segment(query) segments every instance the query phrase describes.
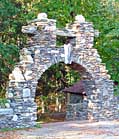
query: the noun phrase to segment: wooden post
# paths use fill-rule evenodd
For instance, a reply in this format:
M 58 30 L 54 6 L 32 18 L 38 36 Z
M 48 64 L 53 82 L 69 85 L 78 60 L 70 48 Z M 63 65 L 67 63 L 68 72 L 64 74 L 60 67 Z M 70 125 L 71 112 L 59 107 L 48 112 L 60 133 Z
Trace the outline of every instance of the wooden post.
M 57 94 L 56 92 L 56 104 L 55 111 L 58 111 L 59 101 Z
M 45 108 L 44 101 L 41 95 L 41 105 L 43 115 L 45 112 Z
M 70 102 L 70 93 L 67 93 L 67 104 L 71 103 Z
M 61 103 L 60 101 L 58 108 L 58 112 L 61 112 Z

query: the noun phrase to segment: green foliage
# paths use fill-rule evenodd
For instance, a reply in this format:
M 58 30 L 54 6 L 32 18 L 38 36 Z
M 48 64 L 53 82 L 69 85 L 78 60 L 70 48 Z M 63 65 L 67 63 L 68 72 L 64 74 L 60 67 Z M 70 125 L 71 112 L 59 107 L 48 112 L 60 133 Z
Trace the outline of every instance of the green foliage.
M 61 90 L 67 86 L 67 87 L 73 84 L 79 80 L 80 80 L 80 74 L 77 72 L 73 70 L 68 66 L 63 63 L 59 63 L 59 64 L 52 65 L 48 70 L 46 70 L 39 80 L 38 87 L 36 93 L 36 94 L 38 93 L 39 95 L 39 92 L 43 95 L 47 96 L 50 92 L 55 92 L 56 94 L 56 92 Z M 47 98 L 43 96 L 42 99 L 47 99 Z
M 42 127 L 40 123 L 38 123 L 34 126 L 37 128 L 41 128 Z
M 119 85 L 114 88 L 115 89 L 114 92 L 115 96 L 118 96 L 119 94 Z
M 5 108 L 5 104 L 9 101 L 5 98 L 0 98 L 0 107 Z
M 0 129 L 0 133 L 1 132 L 14 131 L 22 130 L 26 130 L 30 128 L 25 128 L 27 127 L 23 128 L 6 128 L 8 127 Z M 39 127 L 37 128 L 40 128 L 40 124 Z M 37 126 L 36 125 L 36 127 L 37 127 Z
M 119 82 L 119 50 L 118 45 L 119 47 L 119 28 L 118 30 L 119 22 L 118 11 L 117 11 L 115 6 L 116 2 L 107 1 L 109 2 L 105 3 L 107 2 L 104 3 L 102 8 L 100 9 L 104 11 L 105 12 L 101 12 L 100 17 L 99 23 L 98 24 L 100 33 L 100 37 L 95 41 L 95 46 L 98 50 L 104 63 L 106 63 L 107 68 L 112 79 L 115 81 Z M 101 19 L 102 17 L 102 21 Z M 118 3 L 119 5 L 119 2 Z
M 14 43 L 15 45 L 17 37 L 17 33 L 18 33 L 20 28 L 18 27 L 20 27 L 18 22 L 17 20 L 17 16 L 18 12 L 20 12 L 18 8 L 12 3 L 8 0 L 1 0 L 0 3 L 0 16 L 1 14 L 0 19 L 0 32 L 1 36 L 0 40 L 4 43 Z
M 36 93 L 36 102 L 38 106 L 38 110 L 41 115 L 42 107 L 42 101 L 44 105 L 44 112 L 47 113 L 52 113 L 58 111 L 59 109 L 57 105 L 60 104 L 61 104 L 60 112 L 65 110 L 64 109 L 64 108 L 66 100 L 66 94 L 61 91 L 64 89 L 64 88 L 72 85 L 79 80 L 80 80 L 80 76 L 79 72 L 78 72 L 74 70 L 68 65 L 67 65 L 62 62 L 60 62 L 60 63 L 52 65 L 49 69 L 45 71 L 41 77 L 38 82 Z M 58 104 L 56 104 L 56 102 L 58 99 Z M 57 106 L 57 110 L 55 109 Z
M 0 128 L 0 132 L 2 132 L 13 131 L 17 129 L 15 128 L 2 128 L 1 130 Z
M 4 45 L 0 43 L 0 68 L 1 66 L 0 71 L 0 95 L 1 97 L 5 95 L 5 87 L 6 85 L 8 80 L 8 76 L 12 70 L 14 66 L 16 61 L 18 61 L 18 56 L 19 56 L 18 52 L 19 52 L 17 47 L 16 47 L 12 45 Z
M 75 15 L 80 14 L 81 14 L 85 17 L 87 21 L 90 21 L 94 23 L 94 27 L 99 30 L 100 34 L 99 38 L 95 38 L 95 45 L 94 47 L 98 49 L 98 53 L 99 52 L 104 63 L 106 63 L 107 68 L 112 79 L 118 82 L 119 82 L 119 27 L 119 18 L 118 13 L 119 5 L 119 1 L 115 0 L 112 1 L 108 0 L 95 0 L 97 1 L 91 0 L 34 0 L 1 0 L 0 3 L 0 41 L 4 44 L 13 44 L 17 45 L 21 48 L 22 47 L 24 47 L 25 43 L 26 38 L 21 32 L 21 26 L 26 24 L 27 21 L 36 18 L 36 15 L 40 12 L 45 12 L 47 13 L 49 18 L 53 18 L 57 20 L 57 26 L 60 27 L 64 27 L 66 23 L 71 22 L 74 20 Z M 13 67 L 8 64 L 9 62 L 5 58 L 12 53 L 9 51 L 9 47 L 5 47 L 4 49 L 8 48 L 7 52 L 9 53 L 2 58 L 3 62 L 0 61 L 2 71 L 0 71 L 2 75 L 1 79 L 5 81 L 8 75 L 12 68 Z M 61 78 L 61 74 L 57 73 L 57 78 Z M 17 61 L 13 59 L 14 60 L 10 63 L 15 63 L 13 61 Z M 0 49 L 0 50 L 4 48 L 0 48 Z

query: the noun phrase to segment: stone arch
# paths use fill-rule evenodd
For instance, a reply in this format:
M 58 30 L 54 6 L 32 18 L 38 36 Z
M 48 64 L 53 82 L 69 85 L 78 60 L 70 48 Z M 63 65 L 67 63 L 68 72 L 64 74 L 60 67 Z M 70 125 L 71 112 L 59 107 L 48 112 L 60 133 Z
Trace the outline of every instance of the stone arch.
M 91 80 L 86 82 L 87 88 L 91 88 L 88 95 L 88 120 L 105 120 L 109 119 L 112 120 L 118 118 L 118 114 L 116 102 L 116 98 L 113 95 L 113 82 L 110 78 L 105 67 L 105 64 L 102 64 L 100 57 L 96 49 L 93 48 L 93 43 L 95 32 L 94 27 L 93 29 L 93 24 L 85 21 L 76 20 L 73 24 L 69 24 L 64 30 L 60 29 L 56 29 L 56 21 L 52 19 L 36 19 L 32 21 L 26 26 L 23 27 L 22 30 L 23 33 L 30 34 L 30 38 L 28 38 L 28 45 L 32 47 L 23 48 L 20 53 L 20 61 L 15 67 L 11 75 L 10 74 L 10 79 L 8 89 L 6 94 L 8 99 L 9 99 L 10 105 L 13 110 L 13 116 L 10 124 L 16 127 L 23 127 L 34 126 L 36 123 L 36 118 L 37 120 L 36 113 L 37 107 L 34 101 L 36 88 L 38 79 L 40 78 L 44 71 L 45 71 L 52 65 L 61 62 L 65 62 L 64 49 L 65 48 L 61 47 L 60 48 L 56 47 L 56 35 L 67 36 L 76 38 L 76 46 L 72 46 L 71 57 L 71 61 L 80 65 L 85 68 L 87 72 L 91 75 Z
M 67 65 L 68 66 L 72 69 L 78 71 L 80 75 L 81 79 L 80 79 L 86 87 L 85 90 L 86 94 L 85 97 L 85 101 L 83 98 L 83 104 L 84 102 L 83 107 L 85 108 L 79 108 L 82 107 L 81 104 L 76 104 L 74 103 L 65 105 L 66 109 L 65 114 L 63 116 L 66 114 L 66 117 L 64 117 L 64 120 L 89 120 L 90 118 L 88 114 L 89 114 L 88 109 L 88 101 L 86 100 L 91 100 L 91 97 L 93 90 L 97 89 L 95 88 L 95 84 L 91 75 L 90 76 L 90 72 L 89 74 L 86 69 L 80 65 L 72 61 L 72 63 Z M 58 63 L 54 63 L 56 64 L 61 63 L 59 62 L 63 63 L 65 62 L 60 60 L 58 61 L 56 62 Z M 67 101 L 67 96 L 65 93 L 65 98 L 66 100 L 64 101 Z M 75 99 L 78 97 L 74 95 L 73 98 L 74 99 Z M 63 94 L 62 90 L 60 90 L 60 94 L 62 92 Z M 51 66 L 54 65 L 54 64 L 50 64 Z M 42 76 L 43 74 L 45 72 L 42 72 Z M 44 70 L 47 71 L 47 70 L 48 69 Z M 51 59 L 50 61 L 52 61 Z M 80 111 L 81 109 L 81 113 Z M 46 66 L 46 63 L 45 64 Z

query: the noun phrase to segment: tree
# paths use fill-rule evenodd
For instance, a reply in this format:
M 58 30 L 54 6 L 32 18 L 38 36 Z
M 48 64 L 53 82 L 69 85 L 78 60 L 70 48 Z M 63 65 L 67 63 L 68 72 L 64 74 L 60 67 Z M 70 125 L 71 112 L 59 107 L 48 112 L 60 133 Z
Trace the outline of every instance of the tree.
M 30 20 L 34 19 L 39 12 L 45 12 L 47 13 L 49 18 L 53 18 L 57 20 L 57 27 L 64 27 L 66 23 L 71 22 L 74 20 L 75 15 L 80 14 L 81 14 L 85 17 L 87 21 L 90 21 L 94 23 L 94 27 L 99 30 L 100 34 L 99 38 L 96 38 L 94 43 L 94 47 L 97 49 L 100 54 L 103 61 L 106 65 L 110 75 L 113 80 L 119 82 L 119 47 L 118 49 L 119 41 L 119 28 L 118 30 L 119 23 L 119 19 L 118 15 L 119 11 L 119 1 L 115 0 L 111 1 L 112 0 L 95 0 L 97 1 L 91 0 L 1 0 L 0 3 L 0 35 L 0 41 L 4 44 L 15 45 L 19 47 L 20 48 L 25 47 L 26 36 L 21 33 L 21 26 L 26 24 L 28 20 Z M 4 80 L 4 76 L 2 76 L 3 81 Z M 9 74 L 8 71 L 7 74 Z M 18 56 L 17 54 L 16 57 Z
M 18 57 L 19 53 L 18 52 L 18 48 L 12 45 L 6 45 L 0 44 L 0 68 L 1 66 L 0 71 L 0 92 L 1 90 L 0 95 L 2 97 L 4 97 L 5 93 L 6 92 L 5 87 L 7 84 L 8 80 L 8 76 L 9 74 L 12 70 L 14 66 L 16 61 L 18 61 Z
M 36 99 L 35 99 L 38 106 L 39 114 L 43 113 L 47 112 L 46 111 L 50 113 L 55 111 L 60 112 L 63 107 L 64 105 L 65 107 L 66 99 L 66 94 L 60 92 L 64 89 L 64 88 L 69 86 L 73 84 L 79 80 L 80 80 L 80 73 L 72 69 L 70 66 L 66 65 L 62 62 L 60 62 L 60 63 L 52 65 L 49 69 L 45 71 L 39 80 L 38 83 L 36 91 Z M 53 106 L 54 108 L 54 109 L 52 108 Z

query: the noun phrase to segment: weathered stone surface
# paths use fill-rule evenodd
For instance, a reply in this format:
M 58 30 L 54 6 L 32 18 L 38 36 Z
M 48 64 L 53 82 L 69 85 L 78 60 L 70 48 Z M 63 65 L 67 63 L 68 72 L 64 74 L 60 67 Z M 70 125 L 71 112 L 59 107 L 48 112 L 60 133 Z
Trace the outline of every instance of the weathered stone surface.
M 61 36 L 74 37 L 76 37 L 75 32 L 71 30 L 66 29 L 62 30 L 63 29 L 57 29 L 56 31 L 56 35 Z
M 28 25 L 30 26 L 22 26 L 22 32 L 25 33 L 32 34 L 36 34 L 37 28 L 36 26 L 32 26 Z
M 5 107 L 8 108 L 10 108 L 10 104 L 9 103 L 5 103 Z
M 12 74 L 13 78 L 13 80 L 19 81 L 24 80 L 24 78 L 22 72 L 19 67 L 17 67 L 13 70 Z
M 14 94 L 13 96 L 13 93 L 8 93 L 7 97 L 9 98 L 13 98 Z
M 75 18 L 75 20 L 79 23 L 85 23 L 85 18 L 81 15 L 77 15 Z
M 8 115 L 6 114 L 11 114 L 12 116 L 13 112 L 13 109 L 9 108 L 5 108 L 5 109 L 0 108 L 0 115 L 4 114 Z
M 23 88 L 23 98 L 26 98 L 31 96 L 31 90 L 29 88 L 25 88 L 24 90 Z
M 13 115 L 12 121 L 17 121 L 18 120 L 18 116 L 17 115 Z

